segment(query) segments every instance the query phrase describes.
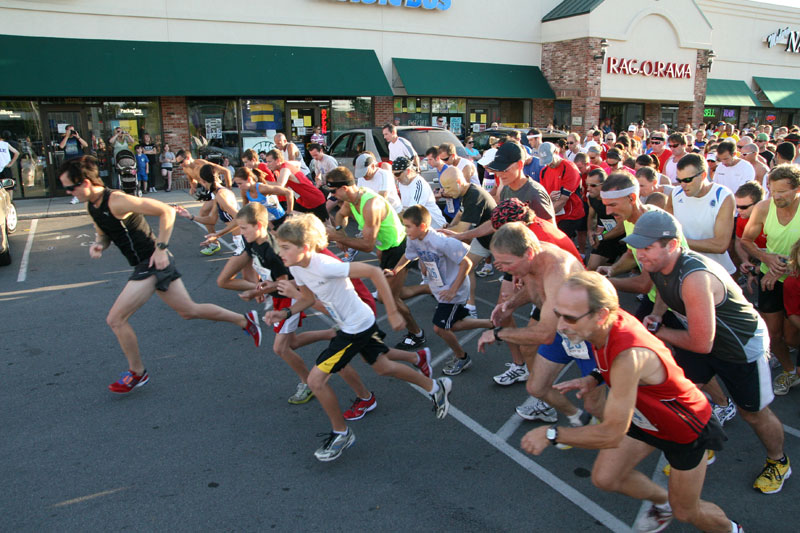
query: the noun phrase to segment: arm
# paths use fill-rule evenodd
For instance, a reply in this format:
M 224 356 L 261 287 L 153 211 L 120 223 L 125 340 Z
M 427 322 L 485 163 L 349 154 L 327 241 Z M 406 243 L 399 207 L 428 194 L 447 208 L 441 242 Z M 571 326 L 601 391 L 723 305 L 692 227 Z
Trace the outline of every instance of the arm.
M 292 175 L 292 174 L 288 168 L 282 168 L 276 177 L 276 184 L 282 187 L 286 187 L 288 182 Z
M 472 239 L 492 234 L 494 230 L 491 223 L 491 220 L 488 220 L 476 227 L 453 236 L 457 238 L 462 241 L 467 242 L 471 241 Z
M 685 304 L 688 327 L 687 331 L 661 327 L 656 334 L 657 337 L 672 345 L 699 353 L 710 353 L 712 348 L 715 335 L 715 326 L 714 293 L 715 285 L 722 285 L 709 272 L 697 271 L 686 277 L 681 288 L 681 295 Z
M 316 298 L 311 290 L 304 285 L 297 286 L 301 294 L 301 298 L 296 298 L 294 303 L 289 308 L 292 315 L 297 314 L 314 305 Z M 265 322 L 270 323 L 279 322 L 286 318 L 286 309 L 273 310 L 265 314 L 264 318 Z M 282 294 L 285 289 L 291 290 L 295 285 L 294 281 L 287 280 L 277 281 L 278 290 Z
M 639 275 L 631 277 L 619 278 L 610 278 L 609 280 L 618 292 L 619 291 L 641 294 L 647 294 L 650 290 L 652 286 L 652 281 L 649 275 L 646 271 L 642 271 Z
M 206 236 L 205 244 L 216 241 L 221 237 L 237 229 L 238 225 L 236 221 L 236 218 L 238 210 L 238 204 L 236 203 L 235 196 L 232 191 L 226 189 L 221 191 L 222 194 L 216 194 L 216 203 L 222 210 L 231 216 L 232 220 L 226 223 L 225 227 L 221 230 Z
M 786 265 L 780 261 L 780 255 L 770 253 L 757 247 L 754 241 L 762 233 L 771 200 L 767 199 L 760 202 L 754 208 L 744 230 L 741 240 L 742 247 L 749 255 L 758 259 L 762 262 L 766 264 L 770 271 L 774 271 L 781 274 L 785 272 Z
M 390 325 L 395 330 L 399 330 L 405 325 L 405 321 L 400 314 L 397 307 L 389 285 L 382 271 L 378 267 L 372 266 L 362 262 L 354 262 L 350 264 L 350 277 L 357 278 L 366 278 L 370 279 L 376 288 L 379 296 L 385 307 Z
M 78 141 L 82 148 L 84 148 L 88 147 L 88 143 L 82 138 L 80 136 L 76 131 L 76 137 Z
M 176 212 L 172 207 L 160 201 L 148 198 L 141 198 L 114 191 L 109 198 L 109 208 L 113 215 L 122 220 L 131 213 L 139 213 L 143 215 L 155 216 L 159 217 L 159 230 L 155 240 L 160 243 L 168 244 L 172 233 Z M 157 248 L 150 259 L 150 266 L 154 265 L 159 270 L 164 269 L 169 263 L 168 251 Z
M 731 237 L 733 233 L 734 219 L 734 196 L 731 194 L 725 198 L 716 218 L 714 226 L 714 235 L 712 238 L 696 240 L 687 238 L 687 242 L 691 250 L 699 252 L 706 252 L 722 254 L 729 248 Z
M 287 212 L 293 211 L 294 207 L 294 191 L 290 188 L 269 184 L 258 183 L 257 186 L 258 191 L 265 195 L 277 195 L 286 197 L 287 208 Z
M 541 309 L 540 320 L 534 324 L 520 328 L 503 328 L 498 335 L 499 339 L 516 344 L 539 345 L 552 343 L 556 335 L 558 320 L 554 312 L 554 303 L 556 294 L 562 283 L 553 283 L 545 280 L 545 300 Z M 550 276 L 551 281 L 557 276 Z M 517 291 L 526 293 L 528 291 Z M 562 281 L 566 276 L 565 274 Z
M 65 146 L 70 134 L 70 130 L 67 130 L 59 143 L 59 148 L 63 149 Z
M 19 157 L 19 152 L 13 147 L 9 144 L 8 146 L 9 150 L 13 155 L 12 159 L 10 161 L 6 166 L 10 168 L 13 167 L 13 166 Z
M 345 234 L 343 230 L 338 231 L 329 229 L 329 238 L 334 241 L 338 242 L 345 246 L 361 251 L 370 252 L 374 250 L 378 232 L 382 220 L 385 215 L 384 207 L 386 202 L 373 198 L 365 202 L 363 215 L 364 221 L 364 226 L 361 231 L 363 233 L 361 238 L 350 237 Z
M 457 275 L 450 288 L 440 293 L 440 297 L 445 301 L 449 301 L 453 299 L 466 278 L 467 274 L 472 266 L 472 262 L 466 254 L 459 264 L 459 270 Z
M 633 253 L 630 249 L 627 249 L 625 253 L 613 264 L 607 267 L 606 266 L 598 267 L 597 271 L 602 274 L 610 278 L 632 270 L 636 267 L 636 262 Z
M 90 246 L 89 253 L 91 258 L 96 259 L 101 257 L 102 253 L 105 249 L 109 247 L 111 242 L 109 237 L 94 223 L 95 231 L 95 241 Z
M 231 177 L 230 170 L 223 166 L 219 165 L 215 163 L 208 162 L 206 163 L 212 166 L 216 172 L 216 173 L 220 175 L 225 186 L 229 188 L 231 187 Z

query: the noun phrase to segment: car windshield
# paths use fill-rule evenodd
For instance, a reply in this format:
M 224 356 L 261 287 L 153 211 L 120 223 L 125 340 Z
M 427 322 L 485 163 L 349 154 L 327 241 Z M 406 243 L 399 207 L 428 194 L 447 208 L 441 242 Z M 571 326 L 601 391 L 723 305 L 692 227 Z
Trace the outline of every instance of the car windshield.
M 426 129 L 424 130 L 402 130 L 398 131 L 398 135 L 409 140 L 417 153 L 422 157 L 429 148 L 440 145 L 444 143 L 452 143 L 456 145 L 456 152 L 461 157 L 467 157 L 466 151 L 455 136 L 449 131 L 437 129 Z

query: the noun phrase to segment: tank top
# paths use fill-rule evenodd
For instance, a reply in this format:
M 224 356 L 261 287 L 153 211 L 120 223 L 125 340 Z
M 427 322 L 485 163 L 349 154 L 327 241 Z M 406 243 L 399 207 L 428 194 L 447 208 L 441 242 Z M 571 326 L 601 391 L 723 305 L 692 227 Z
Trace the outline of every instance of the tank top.
M 105 187 L 100 205 L 96 207 L 89 201 L 88 206 L 88 212 L 101 231 L 108 236 L 113 243 L 118 247 L 131 266 L 135 266 L 151 257 L 155 250 L 155 238 L 150 227 L 142 214 L 136 213 L 131 214 L 123 220 L 116 218 L 111 212 L 108 204 L 110 195 L 114 191 Z
M 217 202 L 217 208 L 219 219 L 227 223 L 233 220 L 232 216 L 221 208 Z M 228 190 L 223 187 L 218 187 L 213 194 L 215 199 L 217 193 L 222 190 Z
M 778 219 L 777 212 L 774 201 L 770 201 L 768 212 L 763 228 L 763 232 L 766 236 L 767 240 L 766 248 L 768 253 L 780 254 L 788 256 L 792 247 L 800 238 L 800 208 L 799 206 L 794 215 L 787 225 L 782 225 Z M 765 263 L 761 263 L 761 272 L 766 274 L 769 269 Z M 780 278 L 781 283 L 785 280 L 786 275 Z
M 661 340 L 650 334 L 638 320 L 624 310 L 619 309 L 604 347 L 595 347 L 595 355 L 598 368 L 609 387 L 615 386 L 610 379 L 610 370 L 614 360 L 620 353 L 632 348 L 644 348 L 656 353 L 666 373 L 666 377 L 662 383 L 655 385 L 638 384 L 635 408 L 632 423 L 642 430 L 660 439 L 684 444 L 692 442 L 697 439 L 710 419 L 711 413 L 710 403 L 699 389 L 685 377 L 683 371 L 675 362 L 670 351 Z
M 295 199 L 298 204 L 307 209 L 313 209 L 325 203 L 325 196 L 300 170 L 293 171 L 292 167 L 288 162 L 284 162 L 279 169 L 287 168 L 297 180 L 297 182 L 288 179 L 286 186 L 294 191 L 296 195 Z
M 270 221 L 275 220 L 279 220 L 285 216 L 285 211 L 281 206 L 277 199 L 274 195 L 263 195 L 256 187 L 257 196 L 254 198 L 250 193 L 250 189 L 249 187 L 244 191 L 249 201 L 262 204 L 267 209 Z
M 384 203 L 386 214 L 380 224 L 376 240 L 376 249 L 381 251 L 395 247 L 402 243 L 406 236 L 404 227 L 401 222 L 399 217 L 385 198 L 370 190 L 365 188 L 359 188 L 361 195 L 360 203 L 358 208 L 351 204 L 351 210 L 360 230 L 364 228 L 364 224 L 363 209 L 366 202 L 372 198 L 377 198 Z
M 682 283 L 689 274 L 698 271 L 707 271 L 722 283 L 725 289 L 725 295 L 720 303 L 715 306 L 715 315 L 716 331 L 710 355 L 728 362 L 740 364 L 754 361 L 763 356 L 768 344 L 766 325 L 754 308 L 745 298 L 741 289 L 717 262 L 701 254 L 684 249 L 673 270 L 666 275 L 659 272 L 649 273 L 662 299 L 682 323 L 687 327 L 686 308 L 681 293 Z
M 713 238 L 716 219 L 723 202 L 726 198 L 732 194 L 728 188 L 714 182 L 708 193 L 702 197 L 688 197 L 682 187 L 676 187 L 672 192 L 672 203 L 674 216 L 680 222 L 686 238 L 696 240 Z M 728 274 L 735 274 L 736 268 L 726 251 L 722 253 L 699 252 L 703 255 L 717 262 L 723 266 Z

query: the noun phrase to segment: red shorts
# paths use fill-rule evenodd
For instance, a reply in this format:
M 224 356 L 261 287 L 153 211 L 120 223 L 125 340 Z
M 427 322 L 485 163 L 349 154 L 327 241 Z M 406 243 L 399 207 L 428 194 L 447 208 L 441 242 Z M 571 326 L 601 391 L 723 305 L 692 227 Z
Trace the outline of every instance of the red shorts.
M 800 277 L 796 276 L 788 276 L 783 283 L 783 302 L 787 315 L 800 315 Z
M 273 325 L 273 329 L 275 333 L 292 333 L 299 327 L 302 325 L 302 319 L 306 317 L 305 313 L 303 311 L 298 315 L 293 315 L 292 317 L 283 320 L 276 325 Z M 292 304 L 292 299 L 278 296 L 274 296 L 273 299 L 273 310 L 280 310 L 290 307 Z

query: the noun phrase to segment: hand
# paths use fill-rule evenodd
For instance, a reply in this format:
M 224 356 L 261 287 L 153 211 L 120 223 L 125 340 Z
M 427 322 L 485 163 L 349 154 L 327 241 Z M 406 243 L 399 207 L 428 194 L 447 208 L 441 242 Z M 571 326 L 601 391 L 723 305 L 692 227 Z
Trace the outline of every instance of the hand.
M 396 310 L 387 314 L 388 321 L 391 327 L 394 331 L 398 331 L 404 328 L 406 324 L 405 320 L 399 312 Z
M 746 284 L 745 288 L 750 295 L 754 294 L 754 291 L 758 284 L 758 280 L 757 276 L 748 272 L 746 275 Z
M 597 381 L 593 376 L 586 376 L 574 379 L 552 385 L 554 389 L 563 394 L 572 390 L 577 390 L 577 397 L 582 398 L 592 390 L 599 385 Z
M 525 434 L 521 441 L 521 446 L 523 450 L 532 455 L 539 455 L 551 444 L 546 435 L 549 426 L 541 426 L 532 430 Z
M 649 330 L 650 324 L 661 324 L 663 317 L 655 314 L 651 314 L 643 317 L 642 324 Z
M 162 250 L 157 248 L 150 258 L 149 266 L 154 266 L 158 270 L 162 270 L 166 268 L 169 264 L 169 258 L 168 254 L 166 250 Z
M 209 245 L 219 240 L 219 236 L 214 233 L 210 234 L 205 235 L 205 240 L 200 244 L 203 245 Z
M 280 322 L 286 319 L 286 312 L 283 310 L 273 310 L 268 312 L 264 314 L 263 321 L 267 324 L 275 324 Z
M 510 317 L 511 313 L 508 309 L 506 302 L 497 305 L 492 312 L 490 318 L 495 326 L 499 327 L 503 323 Z
M 485 345 L 495 343 L 496 341 L 493 330 L 485 330 L 479 338 L 478 344 L 477 348 L 479 352 L 485 353 Z
M 765 262 L 769 268 L 770 273 L 774 272 L 783 275 L 786 271 L 786 263 L 784 262 L 787 258 L 784 256 L 777 254 L 768 254 Z
M 455 297 L 458 290 L 458 288 L 452 287 L 439 293 L 439 299 L 444 302 L 448 302 L 452 301 Z
M 740 271 L 745 274 L 749 273 L 751 269 L 755 269 L 755 265 L 749 261 L 745 261 L 740 264 Z
M 612 270 L 612 266 L 598 266 L 596 270 L 598 273 L 606 277 L 611 277 Z
M 590 233 L 589 235 L 590 245 L 592 248 L 596 248 L 598 246 L 597 235 L 598 234 Z
M 101 257 L 104 249 L 103 245 L 99 243 L 92 243 L 89 249 L 90 257 L 94 259 L 97 259 Z
M 559 200 L 561 196 L 561 192 L 559 191 L 554 191 L 550 193 L 551 201 L 554 202 L 558 201 Z
M 302 297 L 302 294 L 293 281 L 285 280 L 279 281 L 274 283 L 280 295 L 289 298 L 298 299 Z M 261 282 L 264 283 L 269 283 L 267 282 Z
M 259 289 L 251 289 L 243 291 L 242 291 L 238 294 L 241 299 L 245 301 L 249 301 L 255 298 L 260 294 L 258 290 Z
M 186 218 L 191 218 L 192 215 L 182 206 L 176 205 L 174 206 L 173 206 L 179 216 Z
M 391 269 L 384 269 L 383 272 L 385 277 L 387 278 L 394 277 L 395 275 L 394 271 Z
M 781 274 L 771 270 L 766 274 L 765 274 L 761 280 L 761 286 L 762 290 L 769 291 L 773 290 L 776 282 L 777 282 L 781 275 Z
M 449 237 L 454 237 L 458 234 L 457 233 L 449 229 L 443 228 L 441 228 L 437 230 L 437 231 Z

